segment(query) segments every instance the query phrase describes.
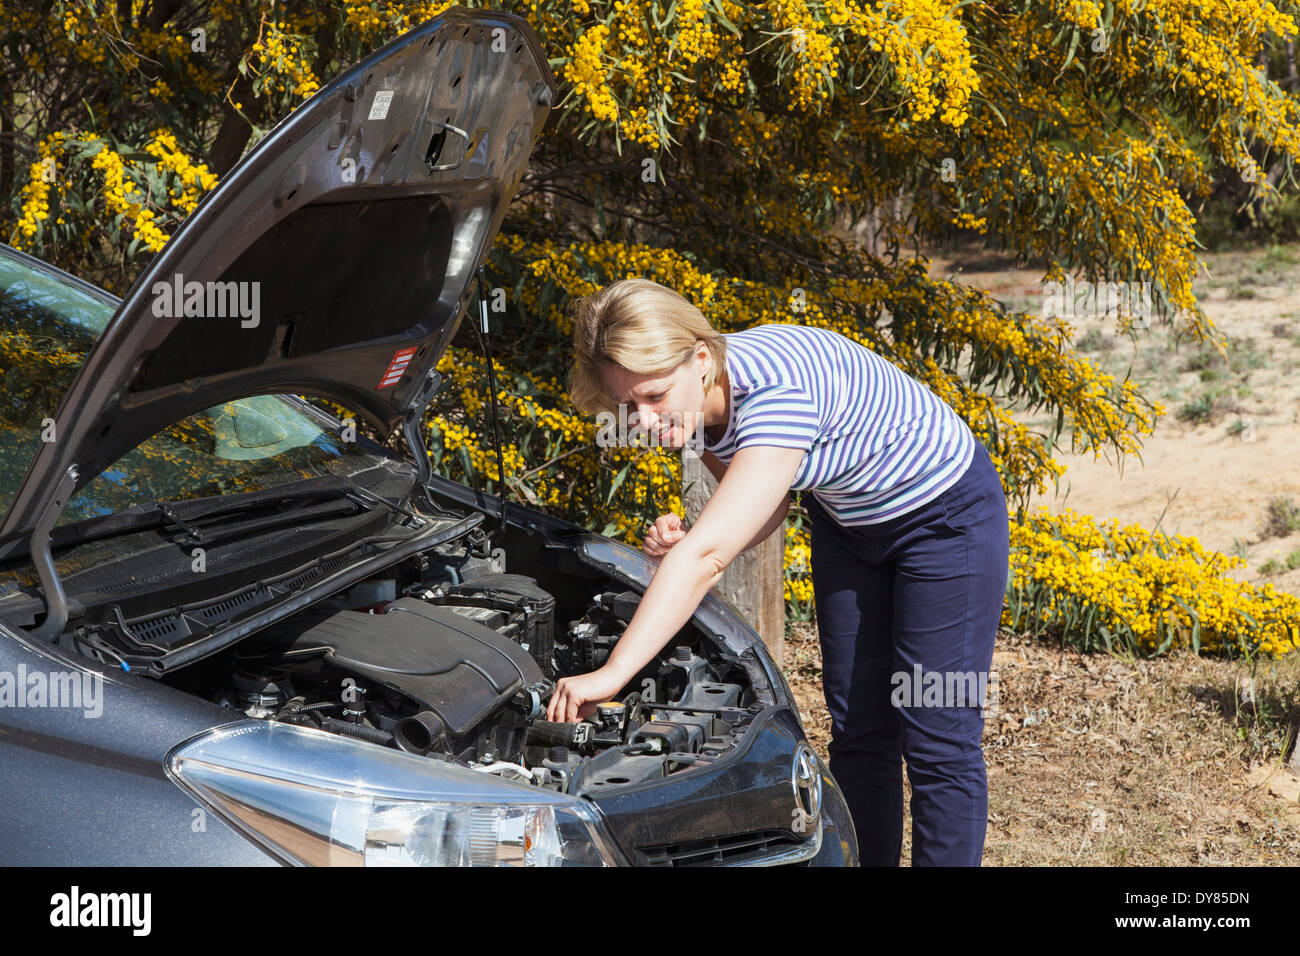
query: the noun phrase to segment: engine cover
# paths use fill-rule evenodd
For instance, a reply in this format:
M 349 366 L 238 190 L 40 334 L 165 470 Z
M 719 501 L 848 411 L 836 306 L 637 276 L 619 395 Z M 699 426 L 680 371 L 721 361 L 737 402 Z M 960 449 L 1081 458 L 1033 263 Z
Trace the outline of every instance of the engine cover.
M 393 602 L 382 615 L 341 610 L 294 636 L 286 635 L 275 641 L 284 652 L 295 656 L 322 649 L 331 663 L 343 671 L 396 688 L 439 716 L 451 734 L 458 736 L 468 733 L 523 688 L 543 681 L 542 672 L 530 654 L 513 641 L 451 609 L 408 597 Z

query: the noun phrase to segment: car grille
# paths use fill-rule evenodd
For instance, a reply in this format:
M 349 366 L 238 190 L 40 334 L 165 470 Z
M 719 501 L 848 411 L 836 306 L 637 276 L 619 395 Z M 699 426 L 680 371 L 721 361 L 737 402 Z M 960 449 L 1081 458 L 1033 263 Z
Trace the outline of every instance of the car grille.
M 732 866 L 759 863 L 765 859 L 797 851 L 806 842 L 783 830 L 763 830 L 745 833 L 639 848 L 650 866 Z

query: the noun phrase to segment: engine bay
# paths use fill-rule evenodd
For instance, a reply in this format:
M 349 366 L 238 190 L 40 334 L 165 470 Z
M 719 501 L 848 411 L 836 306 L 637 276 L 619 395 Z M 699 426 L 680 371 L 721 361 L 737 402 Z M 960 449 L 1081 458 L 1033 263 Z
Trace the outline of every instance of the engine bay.
M 688 624 L 614 699 L 601 704 L 589 718 L 573 722 L 547 722 L 546 707 L 559 678 L 589 672 L 603 665 L 636 611 L 641 595 L 605 578 L 599 590 L 580 580 L 546 590 L 535 574 L 505 573 L 478 531 L 409 560 L 248 636 L 232 648 L 173 674 L 165 681 L 253 718 L 298 724 L 573 795 L 596 797 L 616 789 L 649 782 L 715 760 L 734 749 L 762 707 L 756 700 L 744 662 L 705 633 Z

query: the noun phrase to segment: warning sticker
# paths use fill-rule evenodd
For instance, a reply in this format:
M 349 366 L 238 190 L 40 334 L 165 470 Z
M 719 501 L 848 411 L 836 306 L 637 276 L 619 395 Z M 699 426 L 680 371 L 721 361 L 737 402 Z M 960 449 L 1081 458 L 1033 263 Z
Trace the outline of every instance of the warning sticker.
M 390 363 L 382 377 L 377 389 L 382 389 L 395 384 L 401 377 L 417 351 L 417 347 L 413 346 L 400 349 L 396 351 Z
M 393 91 L 385 90 L 380 90 L 376 92 L 368 117 L 369 120 L 382 120 L 386 118 L 393 95 Z

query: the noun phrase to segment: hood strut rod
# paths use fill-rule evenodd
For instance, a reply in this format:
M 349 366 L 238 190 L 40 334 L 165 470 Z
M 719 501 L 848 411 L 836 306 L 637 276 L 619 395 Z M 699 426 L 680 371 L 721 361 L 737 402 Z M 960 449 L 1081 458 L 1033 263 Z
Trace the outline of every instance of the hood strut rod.
M 74 490 L 78 476 L 76 465 L 71 465 L 64 473 L 53 496 L 48 502 L 38 518 L 30 539 L 29 549 L 46 602 L 46 620 L 31 632 L 36 638 L 47 639 L 58 638 L 68 621 L 69 609 L 66 595 L 52 559 L 50 533 L 54 524 Z
M 402 425 L 402 431 L 417 468 L 417 480 L 425 501 L 434 514 L 441 518 L 464 519 L 465 515 L 445 508 L 434 499 L 429 487 L 433 477 L 428 451 L 421 434 L 421 424 L 422 414 L 432 395 L 441 382 L 441 375 L 435 370 L 430 370 L 419 395 L 408 409 Z
M 488 404 L 491 412 L 494 446 L 500 480 L 499 494 L 501 502 L 501 511 L 497 533 L 504 534 L 506 527 L 507 486 L 501 447 L 501 438 L 497 413 L 497 390 L 490 341 L 485 276 L 485 265 L 481 264 L 478 269 L 477 277 L 480 311 L 480 336 L 486 357 L 490 392 Z

